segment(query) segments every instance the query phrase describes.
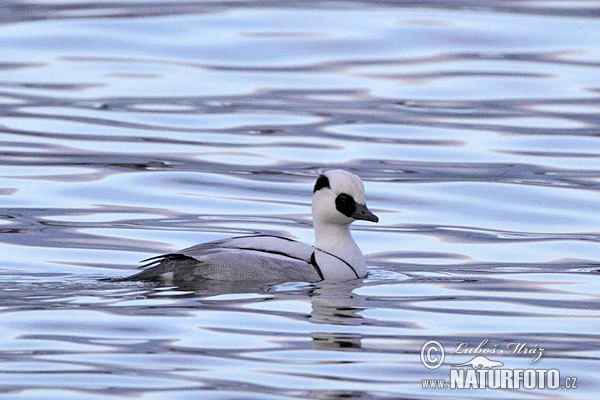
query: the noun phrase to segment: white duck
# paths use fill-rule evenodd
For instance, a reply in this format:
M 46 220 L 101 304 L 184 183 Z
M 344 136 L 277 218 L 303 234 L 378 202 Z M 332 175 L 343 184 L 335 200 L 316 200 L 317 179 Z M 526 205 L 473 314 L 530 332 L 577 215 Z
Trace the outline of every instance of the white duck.
M 364 185 L 358 176 L 343 170 L 330 170 L 319 176 L 313 189 L 312 210 L 315 233 L 315 247 L 287 238 L 263 235 L 231 238 L 201 244 L 169 254 L 163 255 L 146 260 L 151 262 L 143 266 L 145 270 L 126 279 L 131 280 L 164 280 L 183 283 L 209 279 L 224 281 L 263 281 L 267 282 L 306 281 L 311 282 L 323 280 L 340 281 L 366 277 L 367 271 L 364 257 L 351 235 L 350 224 L 356 220 L 364 220 L 378 222 L 378 218 L 367 208 L 364 197 Z

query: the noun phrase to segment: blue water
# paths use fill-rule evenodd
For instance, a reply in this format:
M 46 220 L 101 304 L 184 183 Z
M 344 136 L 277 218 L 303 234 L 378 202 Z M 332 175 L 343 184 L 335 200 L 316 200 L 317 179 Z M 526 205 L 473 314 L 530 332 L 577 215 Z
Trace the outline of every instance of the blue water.
M 600 328 L 600 8 L 596 1 L 295 2 L 8 1 L 0 4 L 0 360 L 0 397 L 8 399 L 292 399 L 385 398 L 594 399 L 599 391 Z M 231 285 L 206 282 L 192 288 L 100 280 L 133 274 L 142 259 L 205 241 L 253 233 L 285 235 L 312 244 L 310 198 L 315 177 L 328 168 L 345 168 L 363 177 L 368 204 L 380 217 L 380 224 L 355 223 L 353 235 L 369 261 L 369 276 L 363 280 L 334 284 Z M 423 389 L 421 379 L 448 378 L 450 366 L 473 358 L 456 352 L 458 342 L 474 348 L 484 340 L 499 349 L 516 342 L 545 349 L 534 365 L 526 354 L 488 355 L 509 368 L 559 369 L 561 377 L 577 377 L 577 389 L 485 390 Z M 446 360 L 439 370 L 426 369 L 419 356 L 423 342 L 434 339 L 446 347 Z

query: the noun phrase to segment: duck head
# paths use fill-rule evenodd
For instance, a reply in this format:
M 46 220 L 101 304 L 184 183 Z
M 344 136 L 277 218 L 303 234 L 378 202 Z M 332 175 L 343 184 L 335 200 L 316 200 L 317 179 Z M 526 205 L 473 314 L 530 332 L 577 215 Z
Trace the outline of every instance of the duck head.
M 367 208 L 364 196 L 365 192 L 363 183 L 358 176 L 347 171 L 338 169 L 328 171 L 319 176 L 314 187 L 313 193 L 312 208 L 313 219 L 316 225 L 321 223 L 343 225 L 348 225 L 357 220 L 364 220 L 374 222 L 378 222 L 379 218 Z

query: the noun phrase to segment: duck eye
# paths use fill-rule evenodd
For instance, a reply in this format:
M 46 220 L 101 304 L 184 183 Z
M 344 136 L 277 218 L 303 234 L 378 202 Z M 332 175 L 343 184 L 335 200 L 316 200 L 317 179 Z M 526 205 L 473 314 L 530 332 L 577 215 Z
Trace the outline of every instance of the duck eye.
M 350 218 L 356 211 L 356 205 L 355 201 L 352 196 L 347 194 L 343 193 L 338 195 L 335 202 L 336 204 L 336 209 L 341 213 Z

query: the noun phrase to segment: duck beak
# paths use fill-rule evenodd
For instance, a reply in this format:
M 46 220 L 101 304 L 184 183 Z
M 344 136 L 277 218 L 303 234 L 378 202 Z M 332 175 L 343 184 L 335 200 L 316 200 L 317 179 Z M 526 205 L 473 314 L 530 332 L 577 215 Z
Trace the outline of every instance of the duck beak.
M 356 203 L 356 211 L 350 216 L 353 218 L 359 220 L 364 220 L 373 222 L 377 223 L 380 219 L 368 209 L 367 206 L 362 204 Z

